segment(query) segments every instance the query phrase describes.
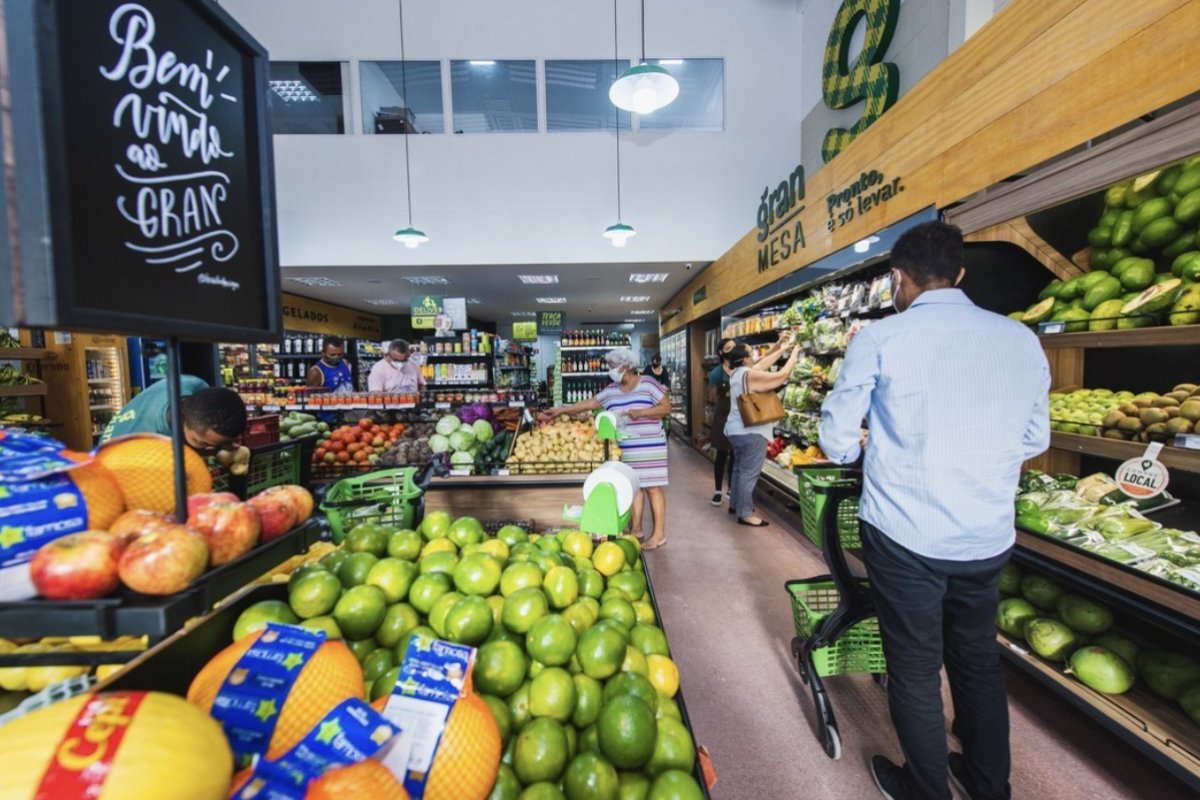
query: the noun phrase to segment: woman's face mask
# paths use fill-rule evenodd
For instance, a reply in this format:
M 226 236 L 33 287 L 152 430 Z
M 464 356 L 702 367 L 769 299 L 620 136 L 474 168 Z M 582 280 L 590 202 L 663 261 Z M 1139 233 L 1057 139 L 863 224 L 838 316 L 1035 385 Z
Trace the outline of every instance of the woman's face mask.
M 623 373 L 623 369 L 618 367 L 608 369 L 608 375 L 614 383 L 620 383 Z

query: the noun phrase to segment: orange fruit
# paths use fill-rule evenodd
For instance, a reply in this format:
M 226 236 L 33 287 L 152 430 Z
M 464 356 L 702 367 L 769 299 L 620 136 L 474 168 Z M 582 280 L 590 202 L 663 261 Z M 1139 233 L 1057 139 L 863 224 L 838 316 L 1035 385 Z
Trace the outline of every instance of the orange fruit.
M 164 436 L 140 435 L 132 438 L 111 442 L 97 450 L 96 460 L 111 476 L 119 487 L 127 508 L 169 512 L 175 510 L 174 484 L 174 458 L 170 439 Z M 184 464 L 188 495 L 212 491 L 212 477 L 203 459 L 192 448 L 184 447 Z
M 369 759 L 353 765 L 328 771 L 315 781 L 309 784 L 306 794 L 306 800 L 346 800 L 346 798 L 362 798 L 372 800 L 408 800 L 409 796 L 401 782 L 395 778 L 391 772 L 379 762 Z
M 266 758 L 277 759 L 296 744 L 338 704 L 351 697 L 364 698 L 363 673 L 357 658 L 341 640 L 326 642 L 311 656 L 298 675 L 280 709 Z M 231 644 L 206 663 L 189 686 L 187 700 L 205 712 L 210 712 L 217 695 L 229 674 L 243 655 L 265 631 L 258 631 Z

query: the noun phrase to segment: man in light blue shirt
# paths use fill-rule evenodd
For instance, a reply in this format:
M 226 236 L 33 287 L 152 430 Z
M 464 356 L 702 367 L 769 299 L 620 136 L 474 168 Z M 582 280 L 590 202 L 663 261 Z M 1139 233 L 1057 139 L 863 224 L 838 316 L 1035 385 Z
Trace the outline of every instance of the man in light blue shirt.
M 1014 498 L 1022 462 L 1046 450 L 1049 444 L 1048 394 L 1051 385 L 1047 362 L 1036 336 L 1019 323 L 976 307 L 956 286 L 964 275 L 962 235 L 957 228 L 936 221 L 912 228 L 898 240 L 891 254 L 896 309 L 905 312 L 863 328 L 850 344 L 838 381 L 823 405 L 819 444 L 836 463 L 853 463 L 862 453 L 862 420 L 869 430 L 860 513 L 864 553 L 888 665 L 890 710 L 907 763 L 901 768 L 879 755 L 872 760 L 872 772 L 883 795 L 894 800 L 949 798 L 948 776 L 973 800 L 999 800 L 1010 797 L 1007 700 L 994 630 L 999 576 L 1014 543 Z M 943 661 L 950 681 L 955 713 L 954 729 L 964 753 L 947 755 L 940 682 Z

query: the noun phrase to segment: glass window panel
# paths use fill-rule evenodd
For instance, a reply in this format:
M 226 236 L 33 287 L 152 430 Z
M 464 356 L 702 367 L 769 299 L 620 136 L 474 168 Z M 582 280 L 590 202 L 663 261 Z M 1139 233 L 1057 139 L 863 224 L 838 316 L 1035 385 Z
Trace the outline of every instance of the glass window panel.
M 671 104 L 650 114 L 639 116 L 639 130 L 671 130 L 722 131 L 724 119 L 723 59 L 651 59 L 650 63 L 660 65 L 676 78 L 680 85 L 679 95 Z
M 532 132 L 538 131 L 536 76 L 535 62 L 531 60 L 494 61 L 490 60 L 457 60 L 451 62 L 453 128 L 456 133 Z
M 609 88 L 629 66 L 628 60 L 616 61 L 610 60 L 547 60 L 545 64 L 546 86 L 547 131 L 614 131 L 617 110 L 608 97 Z M 621 130 L 630 130 L 630 113 L 620 110 Z
M 363 132 L 369 134 L 444 133 L 441 63 L 437 61 L 362 61 L 360 65 L 360 80 L 363 116 Z M 406 83 L 409 102 L 405 103 L 405 87 Z
M 272 132 L 276 134 L 345 134 L 345 121 L 343 87 L 343 62 L 271 62 L 269 78 Z

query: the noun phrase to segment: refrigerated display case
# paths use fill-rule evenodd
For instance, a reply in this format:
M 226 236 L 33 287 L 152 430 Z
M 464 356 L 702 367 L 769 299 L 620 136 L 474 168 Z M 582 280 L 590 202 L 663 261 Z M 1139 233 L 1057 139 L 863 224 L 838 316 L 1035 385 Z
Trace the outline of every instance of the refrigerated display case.
M 686 327 L 661 339 L 660 349 L 663 365 L 672 377 L 669 393 L 672 409 L 670 417 L 670 431 L 685 441 L 689 440 L 690 433 L 689 404 L 688 331 Z
M 108 422 L 128 401 L 131 395 L 126 340 L 119 336 L 62 332 L 47 334 L 47 349 L 51 355 L 45 366 L 44 376 L 48 391 L 46 404 L 47 416 L 63 423 L 61 437 L 72 449 L 89 450 L 95 445 Z

